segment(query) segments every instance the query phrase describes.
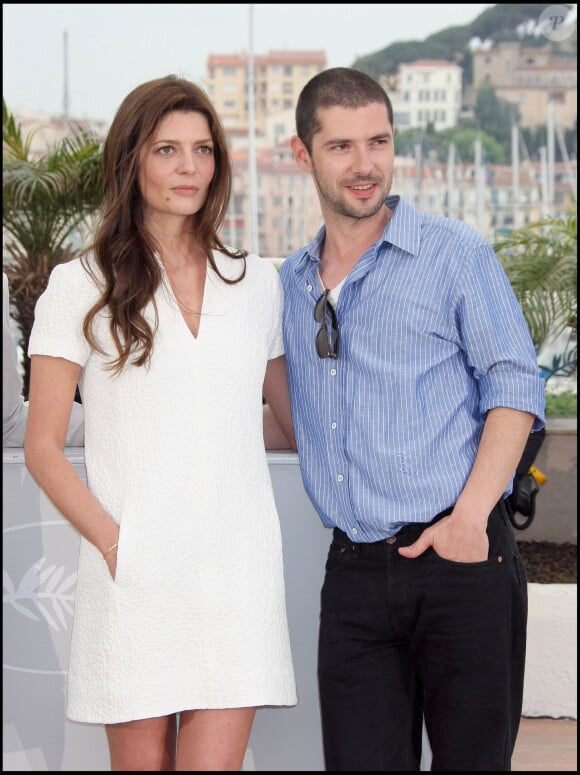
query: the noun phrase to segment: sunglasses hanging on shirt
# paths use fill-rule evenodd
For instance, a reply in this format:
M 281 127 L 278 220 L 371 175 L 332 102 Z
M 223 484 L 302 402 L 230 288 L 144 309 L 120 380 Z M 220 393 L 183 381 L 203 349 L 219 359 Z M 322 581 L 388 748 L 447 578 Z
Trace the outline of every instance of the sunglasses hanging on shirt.
M 339 336 L 338 327 L 338 323 L 336 313 L 328 298 L 330 291 L 326 288 L 316 302 L 314 310 L 314 320 L 321 325 L 316 335 L 316 350 L 319 357 L 336 359 L 338 356 L 338 340 Z

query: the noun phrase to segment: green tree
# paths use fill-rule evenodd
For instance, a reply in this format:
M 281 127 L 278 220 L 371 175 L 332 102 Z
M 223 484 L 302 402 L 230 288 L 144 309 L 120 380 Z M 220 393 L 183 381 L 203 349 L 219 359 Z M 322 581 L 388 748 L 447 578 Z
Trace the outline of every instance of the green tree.
M 453 131 L 448 140 L 442 138 L 442 152 L 446 155 L 442 158 L 446 158 L 447 152 L 451 141 L 455 144 L 459 157 L 463 163 L 472 163 L 475 159 L 475 142 L 478 135 L 481 141 L 482 149 L 484 160 L 487 164 L 500 164 L 505 162 L 505 155 L 503 147 L 496 140 L 496 139 L 485 132 L 478 132 L 478 130 L 459 127 Z
M 498 97 L 492 84 L 487 84 L 480 87 L 477 91 L 474 112 L 476 125 L 484 129 L 487 134 L 492 136 L 507 152 L 507 158 L 510 158 L 511 146 L 511 129 L 513 124 L 519 122 L 520 116 L 518 107 L 514 104 Z
M 527 4 L 521 3 L 515 4 L 499 3 L 483 11 L 469 26 L 471 34 L 478 37 L 482 40 L 489 38 L 495 41 L 504 40 L 509 40 L 513 41 L 521 39 L 517 28 L 529 21 L 536 23 L 548 4 Z M 572 4 L 561 4 L 570 10 Z M 528 38 L 532 39 L 534 35 L 530 35 L 525 38 L 528 45 Z M 545 43 L 545 39 L 541 42 Z
M 447 159 L 449 147 L 452 142 L 455 146 L 458 156 L 462 163 L 473 163 L 475 156 L 475 141 L 479 133 L 486 164 L 500 164 L 505 162 L 505 154 L 503 149 L 494 138 L 484 132 L 479 132 L 475 128 L 466 126 L 465 122 L 462 122 L 456 127 L 435 132 L 431 123 L 424 130 L 416 128 L 396 132 L 395 139 L 395 147 L 397 156 L 415 157 L 415 146 L 422 145 L 424 159 L 433 153 L 440 162 L 445 163 Z
M 408 63 L 423 59 L 440 59 L 457 62 L 463 67 L 463 78 L 464 86 L 471 84 L 473 79 L 473 66 L 470 42 L 475 36 L 482 40 L 491 39 L 496 43 L 500 41 L 522 41 L 522 27 L 531 22 L 537 22 L 542 13 L 546 8 L 546 4 L 515 4 L 501 3 L 492 6 L 481 13 L 469 24 L 446 28 L 422 40 L 397 41 L 378 51 L 356 58 L 352 66 L 377 79 L 382 75 L 395 75 L 401 63 Z M 545 45 L 547 41 L 543 36 L 536 36 L 532 33 L 524 36 L 525 45 Z M 550 42 L 553 50 L 564 49 L 575 56 L 575 44 L 570 52 L 570 40 L 563 43 Z M 573 7 L 570 3 L 563 5 L 569 9 Z
M 83 248 L 82 242 L 88 233 L 91 219 L 101 204 L 103 193 L 101 161 L 102 149 L 99 139 L 76 125 L 70 127 L 70 133 L 40 154 L 32 153 L 33 133 L 23 134 L 22 127 L 3 102 L 3 224 L 5 241 L 3 255 L 3 268 L 10 282 L 11 314 L 19 327 L 23 361 L 24 396 L 28 396 L 30 366 L 27 352 L 36 301 L 45 288 L 52 268 L 79 255 Z
M 548 140 L 548 133 L 547 124 L 541 124 L 531 127 L 520 127 L 520 136 L 527 152 L 529 158 L 537 160 L 540 156 L 540 148 L 547 146 Z M 567 155 L 571 158 L 577 158 L 577 128 L 575 122 L 574 126 L 563 130 L 563 144 L 566 150 Z M 554 149 L 554 158 L 556 162 L 561 162 L 565 160 L 559 141 L 557 142 Z
M 548 377 L 554 375 L 567 376 L 577 372 L 577 216 L 575 212 L 560 218 L 547 217 L 521 229 L 515 230 L 495 243 L 494 247 L 510 281 L 521 307 L 537 352 L 550 340 L 569 332 L 568 343 L 563 353 L 555 357 L 553 364 L 541 364 Z

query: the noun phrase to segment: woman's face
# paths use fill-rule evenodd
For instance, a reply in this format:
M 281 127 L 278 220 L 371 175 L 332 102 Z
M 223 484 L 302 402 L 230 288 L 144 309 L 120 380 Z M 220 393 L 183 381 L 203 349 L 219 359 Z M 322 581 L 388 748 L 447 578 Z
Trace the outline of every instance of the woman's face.
M 210 184 L 215 172 L 214 144 L 207 119 L 203 114 L 191 111 L 175 111 L 166 115 L 159 123 L 151 138 L 145 143 L 140 152 L 138 180 L 142 196 L 148 213 L 155 216 L 190 216 L 198 212 L 205 202 Z

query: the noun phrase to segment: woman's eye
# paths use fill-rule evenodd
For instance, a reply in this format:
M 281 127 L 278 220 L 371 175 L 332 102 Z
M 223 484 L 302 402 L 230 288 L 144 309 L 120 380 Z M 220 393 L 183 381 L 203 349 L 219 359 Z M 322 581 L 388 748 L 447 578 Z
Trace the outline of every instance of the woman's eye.
M 198 152 L 202 155 L 211 155 L 213 152 L 213 148 L 209 146 L 201 146 L 198 148 Z
M 158 153 L 161 155 L 168 155 L 173 151 L 173 147 L 169 145 L 165 146 L 163 146 L 159 148 L 158 149 Z

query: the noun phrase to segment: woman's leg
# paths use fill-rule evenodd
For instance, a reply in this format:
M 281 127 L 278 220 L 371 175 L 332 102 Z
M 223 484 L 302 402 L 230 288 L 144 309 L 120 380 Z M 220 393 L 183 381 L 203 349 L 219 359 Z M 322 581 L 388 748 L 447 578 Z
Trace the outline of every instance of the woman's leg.
M 177 725 L 176 714 L 167 716 L 138 720 L 106 726 L 112 771 L 175 771 L 175 759 L 177 732 Z
M 241 769 L 250 735 L 256 707 L 244 708 L 184 711 L 180 715 L 177 749 L 176 770 L 181 771 L 236 771 Z

